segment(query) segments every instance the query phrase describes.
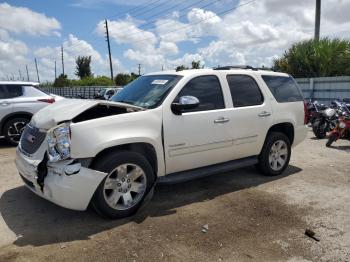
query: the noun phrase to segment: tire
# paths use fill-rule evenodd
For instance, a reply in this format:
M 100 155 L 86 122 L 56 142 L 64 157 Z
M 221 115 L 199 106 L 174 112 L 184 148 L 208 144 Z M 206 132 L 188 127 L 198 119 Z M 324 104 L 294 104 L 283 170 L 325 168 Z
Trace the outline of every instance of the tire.
M 278 132 L 272 132 L 268 134 L 266 139 L 262 150 L 259 156 L 259 162 L 257 166 L 263 175 L 272 176 L 280 175 L 287 167 L 289 163 L 291 155 L 291 146 L 289 138 L 285 134 Z
M 130 151 L 119 151 L 106 155 L 97 161 L 93 166 L 94 169 L 108 174 L 99 185 L 91 201 L 91 205 L 97 213 L 105 217 L 116 219 L 128 217 L 134 214 L 141 206 L 145 198 L 154 185 L 155 177 L 154 172 L 150 164 L 142 154 Z M 133 178 L 138 177 L 134 180 Z
M 325 128 L 321 129 L 321 125 L 324 124 L 322 125 L 326 124 L 324 123 L 321 124 L 319 120 L 316 120 L 312 126 L 312 129 L 315 136 L 319 139 L 324 139 L 326 136 L 326 132 Z
M 19 118 L 15 118 L 11 119 L 5 123 L 3 131 L 4 136 L 6 140 L 10 145 L 17 146 L 19 142 L 22 133 L 26 125 L 29 123 L 30 119 L 22 117 L 17 117 Z
M 335 134 L 331 134 L 329 138 L 328 139 L 327 144 L 326 142 L 326 147 L 330 147 L 334 141 L 335 142 L 337 140 L 337 136 Z

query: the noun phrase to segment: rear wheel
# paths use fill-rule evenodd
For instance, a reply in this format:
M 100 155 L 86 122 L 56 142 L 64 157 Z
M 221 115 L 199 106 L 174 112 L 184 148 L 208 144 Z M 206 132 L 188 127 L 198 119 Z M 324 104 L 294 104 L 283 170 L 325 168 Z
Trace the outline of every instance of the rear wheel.
M 326 136 L 326 123 L 321 123 L 321 121 L 317 120 L 313 123 L 312 127 L 314 135 L 319 139 L 324 139 Z
M 4 135 L 7 142 L 12 145 L 17 146 L 20 140 L 20 138 L 25 127 L 28 123 L 29 123 L 30 119 L 22 117 L 17 117 L 19 118 L 10 119 L 9 122 L 8 120 L 4 126 Z
M 120 151 L 104 157 L 94 165 L 94 169 L 108 173 L 108 174 L 98 187 L 93 197 L 91 204 L 96 211 L 103 216 L 111 218 L 122 218 L 130 216 L 136 212 L 140 207 L 145 197 L 148 193 L 153 185 L 155 177 L 152 167 L 144 156 L 136 152 L 126 151 Z
M 260 155 L 259 154 L 259 159 L 258 168 L 264 175 L 273 176 L 281 174 L 288 166 L 291 154 L 291 147 L 289 139 L 285 134 L 278 132 L 273 132 L 268 135 L 266 140 Z

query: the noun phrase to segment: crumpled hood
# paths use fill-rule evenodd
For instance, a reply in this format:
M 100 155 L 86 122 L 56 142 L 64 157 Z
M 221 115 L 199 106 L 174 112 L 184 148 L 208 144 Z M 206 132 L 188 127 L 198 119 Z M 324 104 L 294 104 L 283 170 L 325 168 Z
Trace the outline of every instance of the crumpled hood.
M 94 100 L 80 99 L 65 99 L 54 103 L 44 108 L 39 111 L 33 116 L 31 121 L 34 126 L 40 129 L 48 130 L 53 127 L 62 122 L 71 120 L 78 115 L 92 107 L 99 105 L 99 104 L 104 105 L 116 106 L 124 108 L 130 108 L 139 109 L 138 107 L 130 106 L 126 104 L 109 101 Z

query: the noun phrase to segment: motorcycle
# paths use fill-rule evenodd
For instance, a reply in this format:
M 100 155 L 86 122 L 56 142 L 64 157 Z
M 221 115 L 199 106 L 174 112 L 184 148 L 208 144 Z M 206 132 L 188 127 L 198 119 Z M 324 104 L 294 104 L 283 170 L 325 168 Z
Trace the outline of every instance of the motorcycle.
M 350 114 L 345 112 L 343 112 L 342 116 L 339 117 L 339 120 L 336 126 L 331 132 L 328 137 L 328 142 L 327 140 L 326 146 L 329 147 L 331 146 L 333 142 L 337 141 L 339 139 L 344 138 L 348 138 L 350 141 Z
M 317 138 L 322 139 L 326 137 L 327 133 L 328 132 L 334 129 L 337 123 L 338 117 L 337 110 L 333 108 L 328 108 L 324 110 L 316 113 L 315 114 L 314 119 L 312 125 L 312 129 L 314 134 Z
M 319 115 L 319 113 L 327 108 L 324 104 L 321 104 L 317 101 L 313 101 L 313 103 L 310 99 L 307 103 L 307 107 L 309 123 L 310 123 L 312 127 L 312 125 L 315 121 Z

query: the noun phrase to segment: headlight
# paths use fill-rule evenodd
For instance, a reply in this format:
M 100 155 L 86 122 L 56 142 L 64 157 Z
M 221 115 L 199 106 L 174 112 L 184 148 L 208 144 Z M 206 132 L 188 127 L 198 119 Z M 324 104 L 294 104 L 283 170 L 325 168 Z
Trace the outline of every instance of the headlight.
M 64 123 L 50 130 L 49 129 L 47 141 L 48 139 L 48 151 L 49 161 L 54 162 L 55 162 L 66 159 L 70 157 L 70 130 L 69 125 L 68 123 Z

